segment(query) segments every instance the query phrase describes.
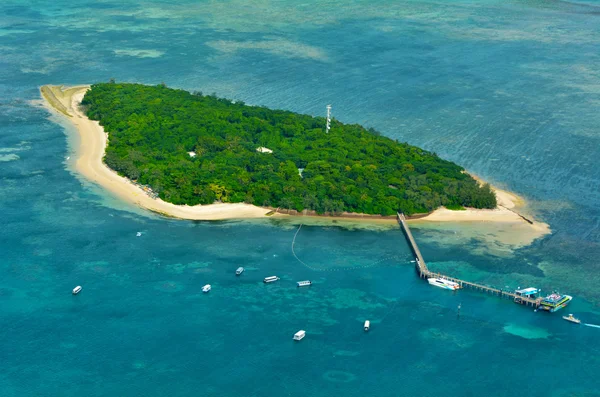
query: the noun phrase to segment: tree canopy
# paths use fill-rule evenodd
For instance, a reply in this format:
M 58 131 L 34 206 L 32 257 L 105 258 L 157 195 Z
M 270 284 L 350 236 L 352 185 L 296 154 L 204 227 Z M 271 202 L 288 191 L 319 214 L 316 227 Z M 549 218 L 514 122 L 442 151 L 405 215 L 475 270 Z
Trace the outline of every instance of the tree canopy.
M 193 205 L 220 202 L 241 202 L 297 210 L 310 209 L 322 213 L 339 213 L 345 211 L 357 213 L 391 215 L 398 211 L 409 214 L 429 212 L 441 206 L 456 207 L 495 208 L 496 198 L 489 185 L 481 186 L 459 166 L 425 150 L 381 136 L 377 131 L 332 120 L 330 133 L 325 133 L 325 118 L 247 105 L 211 95 L 168 88 L 164 84 L 152 86 L 111 82 L 96 84 L 86 93 L 82 103 L 89 118 L 99 121 L 109 135 L 109 141 L 104 160 L 110 168 L 127 177 L 149 186 L 164 200 L 171 203 Z M 268 147 L 272 152 L 256 150 Z

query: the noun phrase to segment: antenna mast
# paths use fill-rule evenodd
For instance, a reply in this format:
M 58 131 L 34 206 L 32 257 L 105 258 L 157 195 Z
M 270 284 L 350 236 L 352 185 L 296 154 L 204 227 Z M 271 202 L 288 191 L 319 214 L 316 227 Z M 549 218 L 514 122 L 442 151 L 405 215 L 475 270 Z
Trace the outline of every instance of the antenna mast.
M 327 114 L 326 129 L 326 133 L 329 133 L 330 128 L 330 124 L 331 118 L 330 119 L 331 113 L 331 105 L 328 105 L 326 106 L 327 110 Z

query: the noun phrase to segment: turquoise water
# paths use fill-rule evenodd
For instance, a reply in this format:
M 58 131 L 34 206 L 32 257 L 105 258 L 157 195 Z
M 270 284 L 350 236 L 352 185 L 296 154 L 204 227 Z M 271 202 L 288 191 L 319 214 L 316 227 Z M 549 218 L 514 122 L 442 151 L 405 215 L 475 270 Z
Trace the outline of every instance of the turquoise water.
M 529 200 L 525 212 L 549 224 L 554 233 L 526 247 L 491 246 L 488 228 L 474 234 L 471 227 L 415 228 L 413 232 L 432 268 L 499 286 L 536 285 L 547 291 L 555 288 L 576 297 L 568 309 L 589 324 L 600 324 L 600 188 L 600 172 L 595 163 L 600 155 L 600 2 L 522 1 L 375 2 L 201 1 L 86 2 L 5 0 L 0 6 L 0 288 L 0 388 L 2 396 L 177 396 L 200 395 L 240 396 L 425 395 L 494 396 L 520 395 L 591 396 L 600 394 L 600 329 L 562 322 L 560 312 L 552 316 L 470 291 L 454 293 L 429 287 L 415 276 L 408 248 L 398 228 L 301 227 L 294 249 L 306 266 L 295 259 L 290 247 L 298 226 L 282 222 L 193 222 L 169 220 L 149 215 L 118 201 L 73 173 L 70 132 L 38 104 L 40 84 L 80 84 L 111 79 L 168 85 L 311 114 L 323 114 L 325 105 L 331 102 L 336 119 L 373 126 L 384 134 L 432 150 L 496 184 L 518 192 Z M 307 329 L 307 338 L 296 344 L 290 339 L 298 329 Z M 310 279 L 316 283 L 308 289 L 296 289 L 295 280 Z M 283 279 L 265 286 L 261 278 L 276 274 Z M 69 291 L 81 283 L 83 292 L 74 298 Z M 239 278 L 233 273 L 240 264 L 248 270 Z M 366 318 L 373 324 L 369 334 L 361 329 Z M 206 282 L 214 286 L 208 295 L 199 291 Z

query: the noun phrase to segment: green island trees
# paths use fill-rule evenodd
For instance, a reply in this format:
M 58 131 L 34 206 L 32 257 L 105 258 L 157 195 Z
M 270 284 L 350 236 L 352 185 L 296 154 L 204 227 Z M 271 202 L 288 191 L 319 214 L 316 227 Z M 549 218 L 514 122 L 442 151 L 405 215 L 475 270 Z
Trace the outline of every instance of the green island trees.
M 96 84 L 86 93 L 82 103 L 89 118 L 99 121 L 109 135 L 109 141 L 104 160 L 110 168 L 127 177 L 149 186 L 164 200 L 171 203 L 193 205 L 220 202 L 234 203 L 239 202 L 298 210 L 310 209 L 320 213 L 338 214 L 344 211 L 357 213 L 391 215 L 398 211 L 410 214 L 429 212 L 441 206 L 487 208 L 496 207 L 496 197 L 489 185 L 481 186 L 459 166 L 423 149 L 393 140 L 358 125 L 347 125 L 332 119 L 330 134 L 325 134 L 325 118 L 249 105 L 199 93 L 167 88 L 164 84 L 152 86 L 111 82 Z M 267 148 L 273 152 L 260 152 L 258 148 Z

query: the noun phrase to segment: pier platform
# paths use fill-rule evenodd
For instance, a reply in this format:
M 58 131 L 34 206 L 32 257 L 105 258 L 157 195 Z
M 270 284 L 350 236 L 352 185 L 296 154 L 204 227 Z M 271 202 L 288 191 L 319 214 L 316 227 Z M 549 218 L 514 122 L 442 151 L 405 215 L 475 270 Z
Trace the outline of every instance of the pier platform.
M 414 238 L 406 220 L 405 214 L 397 213 L 397 219 L 415 256 L 415 268 L 420 278 L 426 279 L 431 278 L 439 278 L 448 280 L 457 283 L 463 288 L 467 288 L 504 298 L 511 299 L 516 303 L 533 307 L 537 309 L 540 305 L 542 298 L 535 298 L 519 295 L 512 291 L 508 291 L 464 280 L 439 273 L 430 271 Z

